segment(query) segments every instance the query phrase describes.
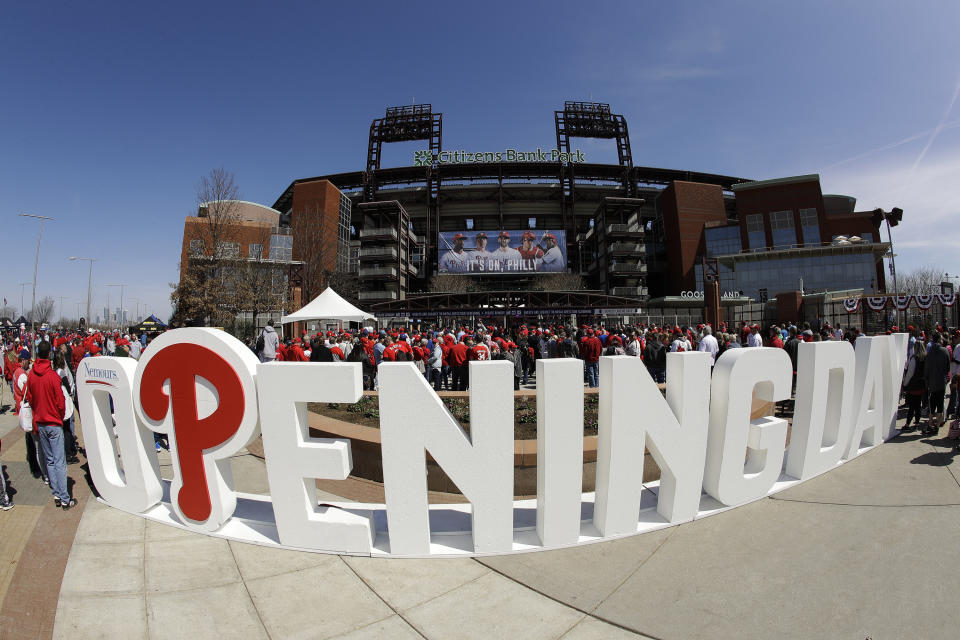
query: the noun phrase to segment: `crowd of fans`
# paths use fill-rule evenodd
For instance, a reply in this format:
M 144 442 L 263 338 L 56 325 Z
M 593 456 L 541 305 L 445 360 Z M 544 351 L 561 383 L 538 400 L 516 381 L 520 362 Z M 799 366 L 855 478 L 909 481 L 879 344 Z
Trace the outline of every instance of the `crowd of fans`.
M 40 331 L 34 334 L 22 326 L 3 334 L 3 353 L 0 362 L 5 383 L 12 393 L 12 402 L 8 403 L 0 395 L 0 405 L 11 406 L 24 430 L 27 463 L 34 478 L 49 486 L 56 506 L 66 510 L 76 505 L 78 501 L 70 495 L 67 479 L 67 465 L 81 463 L 80 454 L 86 455 L 75 436 L 74 408 L 76 397 L 75 379 L 78 367 L 85 358 L 107 355 L 139 358 L 151 339 L 146 335 L 124 334 L 117 332 L 97 332 Z M 14 506 L 5 474 L 0 469 L 0 509 L 7 510 Z M 167 446 L 163 439 L 156 447 Z
M 385 361 L 411 361 L 436 390 L 468 391 L 470 361 L 503 360 L 512 363 L 515 390 L 534 381 L 537 359 L 576 358 L 583 362 L 584 382 L 588 387 L 599 387 L 599 358 L 603 355 L 623 355 L 641 358 L 654 381 L 665 383 L 667 352 L 702 351 L 710 354 L 712 363 L 727 350 L 765 346 L 785 349 L 796 371 L 799 343 L 842 340 L 854 343 L 861 333 L 856 327 L 835 328 L 826 323 L 813 328 L 809 323 L 773 325 L 763 329 L 756 324 L 688 326 L 527 324 L 510 327 L 495 325 L 373 329 L 328 331 L 281 340 L 271 321 L 248 345 L 261 361 L 326 362 L 356 362 L 362 364 L 365 389 L 378 389 L 377 367 Z M 14 397 L 11 406 L 23 422 L 25 404 L 32 410 L 25 429 L 27 461 L 35 478 L 49 485 L 57 506 L 67 510 L 77 503 L 69 494 L 66 481 L 66 465 L 79 463 L 83 450 L 78 446 L 72 416 L 77 368 L 86 357 L 113 356 L 138 358 L 149 347 L 152 336 L 89 330 L 85 332 L 45 331 L 34 335 L 22 327 L 3 336 L 3 376 Z M 960 329 L 948 333 L 940 326 L 928 333 L 908 325 L 909 344 L 902 389 L 906 410 L 905 432 L 919 428 L 926 434 L 937 432 L 948 418 L 960 418 Z M 14 506 L 4 474 L 0 471 L 0 510 Z M 157 451 L 170 447 L 163 434 L 154 435 Z M 886 333 L 899 332 L 896 326 Z M 52 392 L 59 387 L 63 395 Z

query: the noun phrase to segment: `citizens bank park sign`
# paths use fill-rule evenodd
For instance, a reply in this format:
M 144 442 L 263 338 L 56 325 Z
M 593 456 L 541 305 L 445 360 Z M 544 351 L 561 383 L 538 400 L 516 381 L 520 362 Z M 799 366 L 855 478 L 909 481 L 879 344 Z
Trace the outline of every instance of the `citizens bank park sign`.
M 637 357 L 601 357 L 595 493 L 582 493 L 584 373 L 579 359 L 537 360 L 537 496 L 529 500 L 513 499 L 513 364 L 501 361 L 470 362 L 470 435 L 463 430 L 411 362 L 383 363 L 379 369 L 381 427 L 385 504 L 317 503 L 314 479 L 345 479 L 352 469 L 350 440 L 309 437 L 307 402 L 354 403 L 362 396 L 361 363 L 260 363 L 245 345 L 223 331 L 201 328 L 171 330 L 153 341 L 140 360 L 105 357 L 84 360 L 78 371 L 78 399 L 91 476 L 105 503 L 159 522 L 225 538 L 303 550 L 389 557 L 498 554 L 566 547 L 641 533 L 686 522 L 753 501 L 830 470 L 894 436 L 899 389 L 907 347 L 907 334 L 858 338 L 855 349 L 847 342 L 802 343 L 799 348 L 795 412 L 788 449 L 786 420 L 770 416 L 750 420 L 753 401 L 773 402 L 790 398 L 793 368 L 785 350 L 772 348 L 728 349 L 711 368 L 707 352 L 669 353 L 665 397 Z M 262 433 L 269 496 L 236 492 L 229 459 Z M 468 504 L 428 504 L 424 452 L 428 452 L 469 500 Z M 173 482 L 161 478 L 152 434 L 167 433 L 171 447 Z M 659 482 L 642 483 L 644 451 L 648 449 L 662 470 Z

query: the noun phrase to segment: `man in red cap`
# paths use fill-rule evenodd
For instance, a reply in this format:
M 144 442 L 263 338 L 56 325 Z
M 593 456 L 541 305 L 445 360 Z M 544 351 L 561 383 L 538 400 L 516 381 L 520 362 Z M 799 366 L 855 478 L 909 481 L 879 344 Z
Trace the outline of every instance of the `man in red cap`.
M 520 252 L 516 249 L 510 246 L 511 239 L 508 231 L 500 231 L 498 235 L 498 248 L 491 253 L 490 257 L 491 270 L 505 272 L 515 272 L 519 269 L 521 256 Z
M 595 336 L 593 330 L 588 329 L 586 338 L 580 343 L 579 350 L 581 356 L 585 362 L 588 386 L 592 388 L 598 387 L 599 361 L 603 346 L 599 339 Z
M 453 344 L 450 349 L 449 356 L 450 367 L 453 375 L 453 389 L 459 391 L 463 391 L 467 389 L 468 379 L 468 352 L 469 348 L 472 344 L 472 340 L 469 336 L 465 336 L 463 341 Z
M 531 231 L 527 230 L 522 233 L 521 238 L 521 246 L 517 250 L 523 260 L 531 262 L 524 266 L 525 269 L 535 269 L 539 266 L 539 262 L 544 255 L 543 250 L 535 244 L 535 234 Z
M 546 248 L 543 256 L 541 260 L 541 271 L 557 272 L 565 270 L 566 266 L 562 252 L 558 246 L 556 236 L 552 233 L 547 233 L 541 238 Z

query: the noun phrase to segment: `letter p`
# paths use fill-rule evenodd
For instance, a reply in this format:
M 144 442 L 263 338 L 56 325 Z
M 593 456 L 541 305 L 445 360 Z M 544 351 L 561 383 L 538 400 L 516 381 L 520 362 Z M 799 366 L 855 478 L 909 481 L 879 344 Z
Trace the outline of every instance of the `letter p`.
M 135 399 L 137 412 L 152 431 L 169 434 L 174 476 L 171 489 L 171 504 L 178 517 L 191 528 L 214 531 L 232 516 L 236 503 L 229 457 L 252 441 L 258 432 L 257 400 L 253 374 L 258 360 L 241 343 L 228 334 L 211 329 L 194 328 L 171 331 L 153 341 L 138 365 L 135 387 L 140 392 Z

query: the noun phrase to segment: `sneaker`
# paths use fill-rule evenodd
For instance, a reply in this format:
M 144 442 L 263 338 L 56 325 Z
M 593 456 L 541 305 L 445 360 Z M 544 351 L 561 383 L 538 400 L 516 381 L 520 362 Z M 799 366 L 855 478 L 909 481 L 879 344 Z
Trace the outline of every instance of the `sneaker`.
M 64 510 L 68 510 L 73 507 L 77 505 L 77 501 L 76 498 L 70 498 L 69 501 L 65 502 L 61 504 L 61 508 Z
M 57 497 L 54 498 L 54 503 L 55 507 L 60 508 L 62 507 L 62 503 L 60 499 Z
M 44 477 L 43 480 L 44 484 L 48 485 L 50 484 L 49 479 L 48 477 Z
M 79 457 L 75 455 L 66 458 L 66 463 L 69 464 L 78 464 L 80 461 Z
M 162 449 L 161 444 L 158 442 L 156 442 L 155 445 L 155 451 L 159 453 Z
M 15 506 L 13 502 L 11 501 L 4 503 L 0 503 L 0 510 L 5 511 L 11 510 Z

